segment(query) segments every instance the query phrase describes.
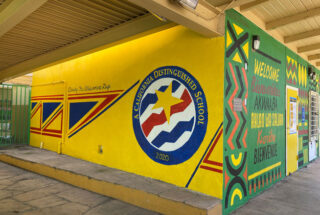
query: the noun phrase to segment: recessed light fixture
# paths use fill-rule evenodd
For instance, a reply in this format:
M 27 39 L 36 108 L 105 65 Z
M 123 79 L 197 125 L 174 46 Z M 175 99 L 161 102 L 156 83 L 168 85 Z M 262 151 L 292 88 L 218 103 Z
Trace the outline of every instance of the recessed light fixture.
M 186 6 L 191 9 L 195 10 L 198 4 L 199 0 L 177 0 L 179 3 L 185 6 Z
M 260 47 L 260 37 L 257 35 L 253 35 L 252 40 L 252 47 L 254 50 L 258 50 Z

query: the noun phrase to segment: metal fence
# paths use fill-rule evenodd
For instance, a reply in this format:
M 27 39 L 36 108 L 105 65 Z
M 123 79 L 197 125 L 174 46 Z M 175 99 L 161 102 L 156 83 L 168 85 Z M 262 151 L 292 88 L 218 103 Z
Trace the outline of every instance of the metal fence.
M 0 146 L 14 144 L 29 144 L 30 116 L 30 106 L 31 86 L 21 85 L 0 84 Z

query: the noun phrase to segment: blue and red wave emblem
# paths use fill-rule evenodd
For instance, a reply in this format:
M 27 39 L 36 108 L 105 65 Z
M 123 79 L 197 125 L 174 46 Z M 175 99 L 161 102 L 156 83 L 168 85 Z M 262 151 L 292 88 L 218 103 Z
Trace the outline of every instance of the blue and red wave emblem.
M 181 163 L 189 159 L 198 149 L 205 135 L 207 126 L 207 107 L 204 93 L 200 85 L 192 75 L 182 68 L 173 66 L 159 68 L 153 71 L 141 84 L 138 90 L 134 101 L 133 110 L 133 125 L 136 137 L 141 147 L 150 158 L 157 162 L 168 165 Z

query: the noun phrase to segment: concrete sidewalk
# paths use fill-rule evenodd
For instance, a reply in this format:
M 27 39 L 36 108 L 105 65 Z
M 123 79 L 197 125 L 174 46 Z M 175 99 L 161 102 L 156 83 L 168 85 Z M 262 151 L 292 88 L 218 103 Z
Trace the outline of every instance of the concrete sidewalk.
M 12 215 L 16 214 L 23 215 L 106 215 L 157 215 L 157 213 L 133 206 L 129 204 L 101 195 L 66 184 L 59 181 L 8 165 L 0 162 L 0 215 Z
M 320 214 L 320 158 L 312 163 L 306 168 L 301 169 L 276 184 L 275 185 L 258 196 L 252 199 L 244 206 L 233 213 L 233 215 L 316 215 Z
M 88 190 L 123 201 L 133 205 L 157 212 L 163 214 L 185 215 L 192 214 L 208 214 L 213 215 L 222 213 L 221 204 L 221 200 L 199 193 L 195 192 L 156 180 L 149 178 L 125 172 L 74 158 L 64 155 L 60 155 L 54 152 L 26 146 L 0 150 L 0 161 L 31 171 L 53 178 L 78 187 Z

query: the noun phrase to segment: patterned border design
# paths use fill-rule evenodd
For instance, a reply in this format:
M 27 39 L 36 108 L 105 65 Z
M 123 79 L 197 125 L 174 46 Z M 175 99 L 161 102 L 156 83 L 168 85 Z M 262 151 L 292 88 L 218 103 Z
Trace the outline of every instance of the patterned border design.
M 309 80 L 307 72 L 307 66 L 288 54 L 287 53 L 286 60 L 286 81 L 287 85 L 293 86 L 298 88 L 299 103 L 298 106 L 298 121 L 299 125 L 298 136 L 299 142 L 298 140 L 299 145 L 298 150 L 298 168 L 301 168 L 308 164 L 308 160 L 309 148 L 308 144 L 309 138 L 308 132 L 309 110 L 309 103 L 308 99 L 309 95 L 309 88 L 316 89 L 317 82 Z
M 248 181 L 248 185 L 249 193 L 250 195 L 256 193 L 257 193 L 262 190 L 263 190 L 264 187 L 275 183 L 280 180 L 282 176 L 281 169 L 282 168 L 278 167 L 258 176 L 253 179 Z
M 247 186 L 248 182 L 247 171 L 247 135 L 248 131 L 246 127 L 248 119 L 248 113 L 246 105 L 246 101 L 248 97 L 248 85 L 247 72 L 245 69 L 245 64 L 247 64 L 249 57 L 249 33 L 244 30 L 243 28 L 227 19 L 226 28 L 226 52 L 225 63 L 226 67 L 225 76 L 225 92 L 224 96 L 225 100 L 224 107 L 224 161 L 224 182 L 223 203 L 224 211 L 229 212 L 231 211 L 239 205 L 245 202 L 248 196 Z M 242 111 L 234 111 L 233 104 L 235 98 L 242 101 Z

